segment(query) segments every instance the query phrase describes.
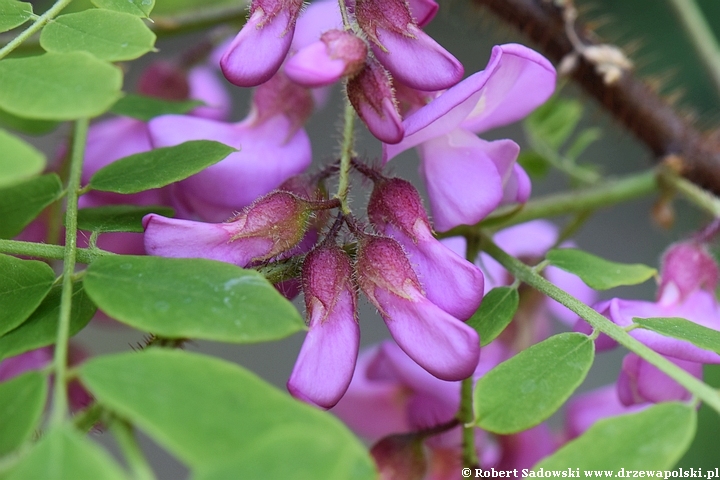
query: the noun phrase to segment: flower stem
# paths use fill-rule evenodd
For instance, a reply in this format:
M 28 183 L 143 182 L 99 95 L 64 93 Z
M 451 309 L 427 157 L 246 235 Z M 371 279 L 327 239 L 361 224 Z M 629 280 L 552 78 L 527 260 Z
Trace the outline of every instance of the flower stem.
M 462 430 L 462 463 L 464 467 L 476 469 L 480 467 L 475 442 L 473 420 L 473 409 L 472 405 L 473 397 L 473 378 L 471 377 L 462 381 L 461 386 L 461 402 L 458 417 L 460 421 Z
M 349 182 L 351 163 L 354 153 L 353 149 L 354 143 L 354 130 L 355 112 L 353 106 L 346 100 L 344 115 L 344 123 L 343 136 L 341 148 L 341 155 L 338 190 L 335 197 L 339 199 L 341 203 L 341 210 L 346 216 L 351 213 L 348 202 Z
M 61 260 L 65 258 L 65 248 L 61 246 L 30 242 L 0 239 L 0 253 L 15 255 L 20 255 L 37 258 Z M 113 253 L 97 248 L 76 248 L 76 262 L 86 264 L 92 263 L 97 258 L 108 255 L 114 255 Z
M 700 8 L 694 0 L 670 0 L 670 3 L 677 12 L 686 32 L 705 65 L 713 80 L 717 89 L 717 92 L 720 96 L 720 46 Z
M 42 15 L 37 18 L 29 27 L 0 49 L 0 59 L 3 58 L 14 50 L 24 42 L 28 38 L 43 28 L 45 24 L 60 13 L 72 0 L 58 0 L 55 4 Z
M 64 421 L 68 408 L 68 402 L 66 385 L 67 367 L 67 358 L 73 286 L 72 279 L 75 267 L 76 257 L 78 196 L 85 147 L 89 122 L 87 118 L 75 121 L 68 188 L 66 219 L 66 234 L 64 252 L 63 277 L 60 310 L 54 357 L 54 368 L 55 376 L 53 396 L 53 406 L 50 419 L 50 425 L 57 427 Z
M 483 250 L 496 260 L 518 279 L 565 306 L 583 318 L 596 330 L 606 334 L 617 342 L 655 366 L 706 403 L 716 411 L 720 412 L 720 395 L 713 389 L 628 334 L 625 330 L 591 308 L 548 281 L 519 260 L 511 256 L 498 247 L 489 237 L 481 234 Z

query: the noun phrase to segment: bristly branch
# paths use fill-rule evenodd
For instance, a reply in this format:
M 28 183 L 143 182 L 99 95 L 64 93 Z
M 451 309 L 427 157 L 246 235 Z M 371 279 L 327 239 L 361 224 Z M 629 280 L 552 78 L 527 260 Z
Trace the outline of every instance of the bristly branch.
M 693 182 L 720 195 L 720 140 L 702 133 L 657 94 L 652 88 L 629 71 L 625 71 L 615 82 L 608 82 L 602 73 L 597 72 L 596 65 L 580 54 L 570 77 L 651 149 L 659 160 L 672 153 L 682 159 L 681 174 Z M 554 2 L 543 0 L 472 0 L 478 5 L 486 7 L 502 19 L 518 29 L 541 48 L 546 56 L 558 63 L 577 51 L 567 34 L 574 31 L 585 46 L 599 45 L 580 23 L 574 22 L 569 29 L 563 9 Z

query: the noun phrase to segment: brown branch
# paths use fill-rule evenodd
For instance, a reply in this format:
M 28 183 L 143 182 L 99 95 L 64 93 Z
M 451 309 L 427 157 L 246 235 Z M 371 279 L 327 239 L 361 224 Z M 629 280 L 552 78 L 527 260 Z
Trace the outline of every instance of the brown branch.
M 612 115 L 631 131 L 661 160 L 672 153 L 680 159 L 679 171 L 682 175 L 695 183 L 720 195 L 720 139 L 705 134 L 696 129 L 692 123 L 681 115 L 645 83 L 627 70 L 615 83 L 607 84 L 601 74 L 597 73 L 594 65 L 580 55 L 571 76 L 587 93 L 593 97 Z M 500 18 L 514 26 L 540 47 L 551 60 L 558 63 L 576 50 L 568 37 L 562 9 L 549 0 L 473 0 L 475 4 L 486 7 Z M 598 44 L 580 24 L 576 23 L 573 27 L 581 41 L 586 45 Z

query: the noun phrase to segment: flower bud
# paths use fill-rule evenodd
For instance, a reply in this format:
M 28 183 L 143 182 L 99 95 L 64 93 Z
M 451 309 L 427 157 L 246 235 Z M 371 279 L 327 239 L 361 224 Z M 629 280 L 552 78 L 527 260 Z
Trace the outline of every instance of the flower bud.
M 241 87 L 250 87 L 259 85 L 267 81 L 277 72 L 286 56 L 291 44 L 295 27 L 295 23 L 302 7 L 302 0 L 253 0 L 250 9 L 250 17 L 245 25 L 235 38 L 221 58 L 220 65 L 224 75 L 232 83 Z
M 462 79 L 464 71 L 462 64 L 453 56 L 422 31 L 413 19 L 408 3 L 404 0 L 357 0 L 355 12 L 358 23 L 372 43 L 373 52 L 377 58 L 391 73 L 396 80 L 410 87 L 425 91 L 436 91 L 451 87 Z
M 287 385 L 288 389 L 293 396 L 323 408 L 330 408 L 336 404 L 344 394 L 350 384 L 358 354 L 360 333 L 356 315 L 357 310 L 355 290 L 352 280 L 352 267 L 350 259 L 342 249 L 334 245 L 319 247 L 308 254 L 303 265 L 302 276 L 309 330 Z
M 390 78 L 382 65 L 369 56 L 364 68 L 355 76 L 348 81 L 347 88 L 348 98 L 360 117 L 374 136 L 387 144 L 394 144 L 400 142 L 404 135 L 404 129 L 394 96 Z
M 703 244 L 693 241 L 675 243 L 665 252 L 662 260 L 661 277 L 661 282 L 658 292 L 659 302 L 665 304 L 682 302 L 695 291 L 702 289 L 713 293 L 717 286 L 720 273 L 713 257 Z
M 369 299 L 378 309 L 394 339 L 407 355 L 430 373 L 443 380 L 454 381 L 469 377 L 477 365 L 479 354 L 479 339 L 476 331 L 440 308 L 425 296 L 421 284 L 400 244 L 391 238 L 361 234 L 358 239 L 358 248 L 356 268 L 360 287 Z
M 288 192 L 275 191 L 259 199 L 227 222 L 215 224 L 167 218 L 154 214 L 147 215 L 143 219 L 145 230 L 145 247 L 147 252 L 152 255 L 181 258 L 207 258 L 235 264 L 244 267 L 251 263 L 270 259 L 288 250 L 301 241 L 307 229 L 308 220 L 312 212 L 309 203 Z
M 481 270 L 434 238 L 427 215 L 418 192 L 410 182 L 397 178 L 376 180 L 368 205 L 368 216 L 372 224 L 380 231 L 398 241 L 403 247 L 409 258 L 429 300 L 458 319 L 466 320 L 476 311 L 480 304 L 484 289 L 484 278 Z
M 285 65 L 285 72 L 291 80 L 307 88 L 314 88 L 329 85 L 346 76 L 352 77 L 360 71 L 364 66 L 368 51 L 366 43 L 353 33 L 334 29 L 323 33 L 319 40 L 298 51 Z

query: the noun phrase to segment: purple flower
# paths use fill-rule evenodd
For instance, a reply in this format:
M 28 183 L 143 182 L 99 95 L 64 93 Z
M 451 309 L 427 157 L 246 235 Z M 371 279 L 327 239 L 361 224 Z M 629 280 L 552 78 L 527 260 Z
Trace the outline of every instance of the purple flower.
M 487 143 L 474 135 L 519 120 L 545 101 L 554 92 L 556 71 L 544 57 L 521 45 L 510 44 L 495 47 L 486 69 L 471 76 L 434 98 L 430 103 L 411 112 L 403 121 L 405 136 L 397 145 L 384 145 L 384 160 L 388 161 L 406 149 L 419 145 L 421 160 L 421 173 L 427 185 L 435 227 L 443 231 L 458 225 L 476 223 L 503 203 L 524 202 L 530 194 L 529 178 L 515 162 L 520 148 L 509 139 Z
M 301 126 L 312 110 L 312 100 L 306 90 L 292 84 L 281 74 L 257 89 L 253 101 L 253 110 L 243 122 L 231 124 L 188 116 L 169 115 L 153 119 L 149 125 L 153 145 L 157 147 L 173 146 L 190 140 L 214 140 L 238 148 L 239 152 L 231 154 L 224 160 L 175 185 L 173 192 L 173 202 L 180 215 L 189 218 L 194 214 L 205 220 L 217 222 L 226 219 L 230 213 L 248 205 L 257 198 L 276 188 L 290 177 L 304 171 L 311 163 L 311 151 L 310 140 Z
M 475 330 L 449 314 L 428 299 L 400 244 L 391 238 L 365 235 L 359 238 L 356 269 L 360 288 L 378 309 L 395 341 L 411 358 L 430 373 L 444 380 L 459 380 L 469 377 L 475 369 L 480 352 L 478 335 Z
M 608 385 L 598 389 L 575 396 L 566 404 L 565 435 L 568 441 L 582 434 L 596 422 L 602 419 L 628 413 L 632 413 L 646 408 L 649 404 L 628 407 L 620 402 L 615 385 Z
M 618 396 L 622 404 L 628 406 L 650 402 L 655 403 L 667 401 L 688 401 L 692 396 L 687 390 L 652 364 L 631 352 L 624 357 L 621 372 L 617 382 Z M 702 379 L 703 364 L 665 357 L 670 361 L 679 366 L 698 379 Z
M 434 238 L 430 224 L 419 194 L 411 183 L 399 178 L 375 179 L 375 185 L 368 204 L 368 215 L 371 222 L 379 231 L 393 238 L 401 244 L 409 258 L 428 299 L 442 309 L 461 320 L 467 320 L 478 308 L 482 299 L 484 284 L 483 275 L 480 269 L 451 250 Z
M 358 353 L 360 333 L 356 315 L 356 296 L 352 278 L 353 271 L 350 259 L 338 246 L 320 246 L 307 255 L 303 265 L 303 287 L 309 330 L 287 384 L 287 388 L 293 396 L 326 409 L 335 405 L 346 391 L 351 381 Z
M 718 277 L 718 267 L 703 245 L 694 241 L 673 244 L 664 255 L 661 271 L 661 281 L 656 302 L 615 298 L 595 308 L 621 327 L 627 327 L 633 324 L 633 318 L 680 317 L 711 329 L 720 330 L 720 307 L 717 302 L 714 291 Z M 638 328 L 629 332 L 629 334 L 659 353 L 676 359 L 701 363 L 720 363 L 720 355 L 714 352 L 702 349 L 686 341 L 664 336 L 648 330 Z
M 227 222 L 215 224 L 168 218 L 153 214 L 143 217 L 145 248 L 148 254 L 167 257 L 182 258 L 201 258 L 217 260 L 244 267 L 253 262 L 267 260 L 289 250 L 302 240 L 306 231 L 311 210 L 307 202 L 288 192 L 275 191 L 259 199 Z
M 296 22 L 302 6 L 302 0 L 253 0 L 250 7 L 250 17 L 224 54 L 220 62 L 221 68 L 226 78 L 232 83 L 241 87 L 250 87 L 259 85 L 270 79 L 278 70 L 285 58 L 291 46 Z

